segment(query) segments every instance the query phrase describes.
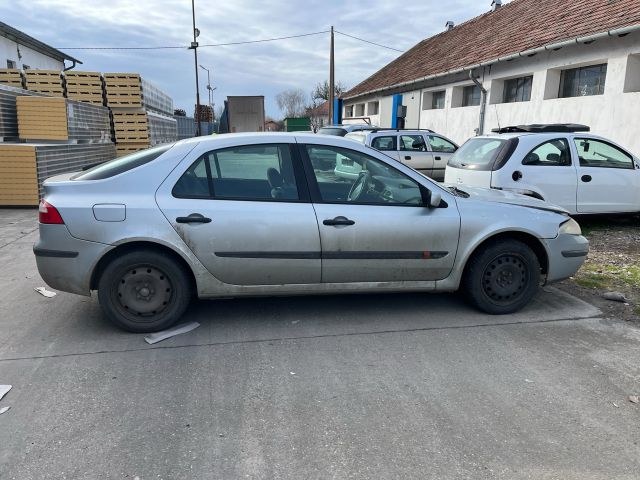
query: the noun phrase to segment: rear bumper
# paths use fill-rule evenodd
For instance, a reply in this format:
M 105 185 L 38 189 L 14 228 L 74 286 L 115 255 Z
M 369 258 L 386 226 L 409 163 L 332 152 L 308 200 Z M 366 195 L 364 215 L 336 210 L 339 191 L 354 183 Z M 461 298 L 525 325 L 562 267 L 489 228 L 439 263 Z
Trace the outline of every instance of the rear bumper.
M 572 235 L 562 234 L 554 239 L 545 239 L 548 255 L 549 253 L 549 265 L 547 277 L 547 283 L 557 282 L 573 276 L 579 269 L 586 259 L 589 249 L 589 242 L 585 237 L 578 235 Z
M 54 289 L 67 292 L 88 296 L 90 295 L 91 274 L 99 260 L 103 255 L 114 247 L 110 245 L 77 239 L 71 235 L 65 225 L 59 225 L 39 224 L 40 237 L 33 249 L 39 273 L 47 285 Z

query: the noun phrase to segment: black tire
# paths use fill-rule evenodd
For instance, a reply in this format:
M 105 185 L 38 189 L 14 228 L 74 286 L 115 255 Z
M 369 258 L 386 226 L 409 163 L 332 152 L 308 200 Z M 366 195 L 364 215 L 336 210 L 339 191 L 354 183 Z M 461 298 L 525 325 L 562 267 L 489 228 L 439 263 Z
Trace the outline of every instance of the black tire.
M 520 241 L 508 239 L 494 241 L 480 248 L 469 261 L 462 282 L 462 293 L 469 302 L 477 308 L 487 313 L 495 315 L 507 314 L 515 312 L 527 305 L 537 292 L 540 285 L 540 265 L 537 257 L 530 247 Z
M 110 262 L 103 271 L 98 282 L 98 296 L 100 305 L 107 319 L 122 329 L 136 333 L 148 333 L 165 329 L 176 323 L 189 305 L 191 294 L 190 279 L 182 266 L 168 256 L 154 250 L 136 250 L 124 254 Z

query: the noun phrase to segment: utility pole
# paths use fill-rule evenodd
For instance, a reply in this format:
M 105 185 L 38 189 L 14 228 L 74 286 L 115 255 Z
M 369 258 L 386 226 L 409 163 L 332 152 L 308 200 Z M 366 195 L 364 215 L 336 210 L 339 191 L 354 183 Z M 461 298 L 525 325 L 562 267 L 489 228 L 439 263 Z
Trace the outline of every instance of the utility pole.
M 333 124 L 334 112 L 334 93 L 335 89 L 334 82 L 335 84 L 334 71 L 334 28 L 335 27 L 331 26 L 330 47 L 330 61 L 329 84 L 328 100 L 329 104 L 329 125 Z
M 192 7 L 193 29 L 193 41 L 190 48 L 194 50 L 195 68 L 196 92 L 196 136 L 201 136 L 200 108 L 199 82 L 198 71 L 197 46 L 198 47 L 197 37 L 199 36 L 199 31 L 195 25 L 195 7 L 194 0 L 192 0 Z

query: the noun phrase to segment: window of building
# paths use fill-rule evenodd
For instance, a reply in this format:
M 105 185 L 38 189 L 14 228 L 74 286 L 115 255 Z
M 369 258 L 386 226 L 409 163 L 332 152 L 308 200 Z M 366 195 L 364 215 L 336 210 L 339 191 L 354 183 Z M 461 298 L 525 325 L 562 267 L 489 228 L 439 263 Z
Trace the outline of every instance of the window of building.
M 624 93 L 633 92 L 640 92 L 640 54 L 633 54 L 628 56 L 626 68 L 625 79 L 623 91 Z
M 575 138 L 574 140 L 579 157 L 580 165 L 584 167 L 616 168 L 629 169 L 634 169 L 634 165 L 632 156 L 615 146 L 606 142 L 588 138 Z
M 361 117 L 365 116 L 365 104 L 363 103 L 359 103 L 361 104 L 356 104 L 355 115 L 357 117 Z
M 371 101 L 373 102 L 368 102 L 367 109 L 367 113 L 369 116 L 374 115 L 378 115 L 379 111 L 379 102 L 377 101 Z
M 504 103 L 523 102 L 530 101 L 533 75 L 506 80 L 504 83 L 504 96 L 503 101 Z
M 348 118 L 353 117 L 353 105 L 348 105 L 350 106 L 345 106 L 345 118 Z
M 434 109 L 444 109 L 445 107 L 445 91 L 440 91 L 436 92 L 433 92 L 432 95 L 431 108 Z
M 560 82 L 559 97 L 563 98 L 583 96 L 600 95 L 604 93 L 605 84 L 607 69 L 607 64 L 596 65 L 565 70 L 561 71 Z
M 433 152 L 442 153 L 452 153 L 457 150 L 457 146 L 445 139 L 441 137 L 430 135 L 429 138 L 429 144 Z
M 179 198 L 208 198 L 263 201 L 268 200 L 290 201 L 299 199 L 290 150 L 288 145 L 251 145 L 213 151 L 203 155 L 185 172 L 173 188 L 173 195 Z
M 396 140 L 397 138 L 394 134 L 389 136 L 381 136 L 373 138 L 371 144 L 372 148 L 383 151 L 389 151 L 393 150 L 393 151 L 397 150 L 397 145 Z
M 463 90 L 462 107 L 470 106 L 476 106 L 480 105 L 481 93 L 480 88 L 476 85 L 472 85 L 470 86 L 465 86 Z
M 17 68 L 17 65 L 15 61 L 13 60 L 7 59 L 7 68 L 9 69 L 13 69 Z
M 539 166 L 571 166 L 571 157 L 568 142 L 564 139 L 554 139 L 541 144 L 528 153 L 522 161 L 522 165 Z

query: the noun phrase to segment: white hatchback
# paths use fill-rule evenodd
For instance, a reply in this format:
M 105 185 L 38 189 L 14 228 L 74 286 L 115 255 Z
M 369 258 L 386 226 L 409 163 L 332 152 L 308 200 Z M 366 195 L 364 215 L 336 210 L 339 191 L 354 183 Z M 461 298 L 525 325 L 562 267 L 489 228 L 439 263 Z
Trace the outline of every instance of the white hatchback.
M 590 129 L 584 125 L 534 125 L 502 128 L 498 134 L 474 137 L 466 142 L 451 158 L 446 168 L 444 183 L 454 185 L 468 185 L 512 191 L 532 196 L 562 207 L 574 214 L 629 213 L 640 212 L 640 160 L 620 146 L 609 140 L 587 133 Z

